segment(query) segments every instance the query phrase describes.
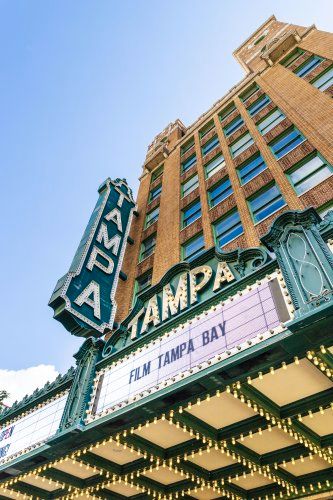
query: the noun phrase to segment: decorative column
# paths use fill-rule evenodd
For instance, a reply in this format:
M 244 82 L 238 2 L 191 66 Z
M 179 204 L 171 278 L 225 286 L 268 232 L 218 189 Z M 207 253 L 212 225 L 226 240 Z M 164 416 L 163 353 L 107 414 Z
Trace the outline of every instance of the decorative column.
M 313 325 L 321 317 L 327 317 L 333 311 L 333 256 L 327 244 L 322 237 L 320 230 L 321 219 L 313 207 L 302 211 L 288 211 L 279 216 L 274 222 L 269 231 L 261 240 L 269 249 L 274 252 L 286 283 L 295 308 L 295 319 L 293 324 L 301 324 L 300 320 L 304 321 L 308 315 Z
M 70 430 L 83 430 L 86 413 L 89 404 L 93 382 L 95 375 L 95 367 L 100 358 L 104 344 L 103 340 L 90 337 L 83 344 L 79 350 L 74 356 L 77 366 L 75 376 L 69 394 L 57 434 Z

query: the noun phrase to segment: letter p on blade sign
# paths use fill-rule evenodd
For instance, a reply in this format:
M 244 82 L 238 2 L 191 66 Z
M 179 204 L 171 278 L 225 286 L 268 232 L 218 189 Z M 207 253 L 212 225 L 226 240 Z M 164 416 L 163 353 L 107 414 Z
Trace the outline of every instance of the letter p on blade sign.
M 125 179 L 117 179 L 113 181 L 108 178 L 99 188 L 99 198 L 92 214 L 68 272 L 58 282 L 49 302 L 54 311 L 54 317 L 62 323 L 68 331 L 75 335 L 86 337 L 90 336 L 99 337 L 112 330 L 116 309 L 115 294 L 133 214 L 136 208 L 131 189 L 129 188 Z

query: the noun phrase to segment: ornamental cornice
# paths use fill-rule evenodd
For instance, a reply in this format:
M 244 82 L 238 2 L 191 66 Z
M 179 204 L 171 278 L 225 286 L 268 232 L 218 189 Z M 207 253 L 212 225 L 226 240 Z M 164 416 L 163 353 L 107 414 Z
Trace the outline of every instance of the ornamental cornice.
M 261 239 L 262 242 L 269 250 L 274 251 L 275 247 L 279 245 L 279 242 L 282 235 L 286 226 L 291 225 L 291 226 L 300 225 L 303 227 L 308 227 L 312 225 L 316 225 L 321 222 L 321 218 L 313 207 L 311 207 L 303 211 L 287 211 L 283 213 L 274 220 L 269 230 Z

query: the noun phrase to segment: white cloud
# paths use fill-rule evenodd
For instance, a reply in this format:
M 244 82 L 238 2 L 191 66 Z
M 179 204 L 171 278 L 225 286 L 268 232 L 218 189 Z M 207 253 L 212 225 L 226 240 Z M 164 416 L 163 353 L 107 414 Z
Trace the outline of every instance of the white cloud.
M 19 370 L 4 370 L 0 369 L 0 390 L 6 390 L 10 395 L 8 399 L 4 401 L 7 405 L 11 405 L 16 400 L 21 400 L 26 394 L 30 394 L 37 388 L 43 387 L 47 381 L 52 381 L 57 377 L 58 373 L 53 365 L 46 365 L 43 364 Z

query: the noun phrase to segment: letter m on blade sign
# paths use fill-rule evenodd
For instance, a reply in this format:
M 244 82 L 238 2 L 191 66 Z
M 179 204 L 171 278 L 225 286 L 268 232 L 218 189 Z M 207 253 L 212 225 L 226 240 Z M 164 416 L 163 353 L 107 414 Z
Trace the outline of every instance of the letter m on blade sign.
M 99 188 L 99 198 L 80 243 L 68 273 L 58 281 L 49 303 L 54 311 L 54 317 L 58 320 L 73 334 L 86 337 L 91 336 L 99 337 L 112 329 L 116 308 L 115 293 L 121 269 L 122 262 L 135 205 L 131 191 L 128 186 L 126 180 L 117 179 L 113 181 L 108 178 Z

